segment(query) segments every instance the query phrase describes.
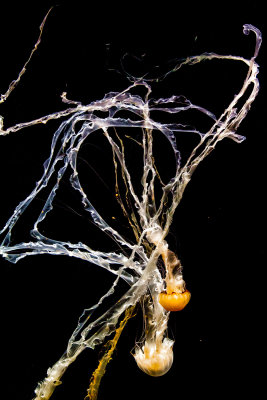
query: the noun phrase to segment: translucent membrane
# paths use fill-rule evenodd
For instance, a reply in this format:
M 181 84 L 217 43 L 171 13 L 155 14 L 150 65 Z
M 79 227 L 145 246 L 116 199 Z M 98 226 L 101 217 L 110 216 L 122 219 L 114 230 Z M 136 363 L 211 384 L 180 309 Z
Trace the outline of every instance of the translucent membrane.
M 121 331 L 121 318 L 128 309 L 140 302 L 143 306 L 145 322 L 142 344 L 137 346 L 134 355 L 138 366 L 147 373 L 154 376 L 160 376 L 167 372 L 171 366 L 173 358 L 172 341 L 166 337 L 169 312 L 159 302 L 159 295 L 167 291 L 166 296 L 171 295 L 168 291 L 168 283 L 176 288 L 180 296 L 185 297 L 185 286 L 182 276 L 182 271 L 177 255 L 175 261 L 180 266 L 170 279 L 169 263 L 165 258 L 166 277 L 159 272 L 158 265 L 159 258 L 167 254 L 168 245 L 165 239 L 168 232 L 176 209 L 196 167 L 215 147 L 217 143 L 225 138 L 229 138 L 239 143 L 245 139 L 235 132 L 249 110 L 259 90 L 259 85 L 257 77 L 258 66 L 255 60 L 261 44 L 261 35 L 258 29 L 250 25 L 244 25 L 244 33 L 254 32 L 256 39 L 255 54 L 249 59 L 237 56 L 207 53 L 183 59 L 166 76 L 177 71 L 182 67 L 216 59 L 245 64 L 248 70 L 246 77 L 239 91 L 221 115 L 215 116 L 212 112 L 182 96 L 174 95 L 168 98 L 152 98 L 152 83 L 143 79 L 132 79 L 132 84 L 123 91 L 108 93 L 104 98 L 85 105 L 67 99 L 66 93 L 62 93 L 62 100 L 69 106 L 65 110 L 50 114 L 25 123 L 21 123 L 5 129 L 1 118 L 0 135 L 7 135 L 40 123 L 45 124 L 52 120 L 65 118 L 54 134 L 51 145 L 50 155 L 44 164 L 42 175 L 29 195 L 19 203 L 1 230 L 2 239 L 0 249 L 0 255 L 10 262 L 15 263 L 24 257 L 42 254 L 70 256 L 95 264 L 113 274 L 115 279 L 111 288 L 98 302 L 81 316 L 77 327 L 70 338 L 66 352 L 47 372 L 45 379 L 39 383 L 35 391 L 35 400 L 47 400 L 61 381 L 62 376 L 68 367 L 86 347 L 94 349 L 96 345 L 103 343 L 108 336 L 115 332 L 115 344 Z M 104 219 L 83 188 L 77 168 L 77 158 L 82 145 L 95 132 L 105 137 L 112 150 L 115 175 L 120 177 L 125 189 L 125 198 L 121 197 L 118 184 L 115 191 L 117 199 L 134 233 L 136 243 L 129 242 L 123 235 Z M 94 249 L 90 245 L 90 236 L 87 243 L 56 240 L 41 233 L 39 226 L 52 210 L 57 193 L 68 168 L 71 188 L 78 194 L 83 208 L 95 226 L 110 236 L 122 251 L 107 252 Z M 143 141 L 139 143 L 143 152 L 143 171 L 141 181 L 142 193 L 137 194 L 125 157 L 123 139 L 113 134 L 121 127 L 129 136 L 133 128 L 141 130 Z M 153 154 L 153 138 L 155 133 L 165 136 L 172 150 L 176 166 L 174 176 L 165 185 L 160 178 Z M 30 232 L 31 240 L 16 243 L 13 239 L 12 235 L 18 221 L 37 196 L 45 199 L 38 216 Z M 179 115 L 191 109 L 205 115 L 210 121 L 210 127 L 205 133 L 179 123 Z M 92 312 L 100 306 L 113 292 L 121 278 L 130 286 L 125 294 L 101 316 L 94 319 Z M 198 142 L 185 162 L 181 166 L 181 156 L 176 140 L 179 134 L 195 134 L 198 138 Z M 161 123 L 152 119 L 151 111 L 161 112 L 177 117 L 177 123 Z M 23 69 L 17 80 L 13 81 L 8 90 L 1 98 L 1 102 L 5 101 L 20 80 Z M 144 97 L 133 93 L 138 86 L 145 89 Z M 112 354 L 108 353 L 103 359 L 101 374 L 105 371 L 106 362 Z M 122 111 L 134 117 L 124 118 L 117 114 Z M 160 195 L 155 190 L 156 181 L 161 187 Z M 110 345 L 108 352 L 115 347 Z M 171 305 L 168 310 L 176 308 Z M 52 186 L 47 194 L 47 188 Z

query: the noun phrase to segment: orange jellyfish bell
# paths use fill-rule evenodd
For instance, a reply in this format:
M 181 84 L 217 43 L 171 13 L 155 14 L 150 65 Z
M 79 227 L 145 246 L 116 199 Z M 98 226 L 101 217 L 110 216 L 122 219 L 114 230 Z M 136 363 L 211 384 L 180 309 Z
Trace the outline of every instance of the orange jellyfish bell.
M 188 303 L 189 302 L 191 297 L 191 293 L 187 290 L 183 291 L 185 292 L 180 293 L 176 293 L 174 292 L 170 294 L 163 292 L 159 294 L 159 303 L 168 311 L 179 311 L 185 308 L 185 307 Z

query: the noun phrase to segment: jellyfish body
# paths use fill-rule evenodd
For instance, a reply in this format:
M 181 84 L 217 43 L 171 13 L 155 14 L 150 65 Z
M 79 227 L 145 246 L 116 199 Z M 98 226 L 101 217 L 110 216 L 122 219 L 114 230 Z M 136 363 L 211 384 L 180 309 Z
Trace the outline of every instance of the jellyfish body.
M 136 349 L 134 357 L 139 368 L 148 375 L 156 377 L 161 376 L 167 373 L 171 367 L 173 362 L 173 351 L 172 349 L 173 345 L 173 341 L 167 338 L 165 338 L 161 343 L 156 343 L 152 341 L 146 341 L 143 347 Z
M 163 292 L 159 294 L 159 302 L 165 310 L 170 311 L 180 311 L 185 308 L 185 307 L 188 303 L 189 302 L 191 297 L 191 293 L 187 290 L 183 291 L 185 292 L 180 293 L 176 293 L 174 292 L 170 294 Z

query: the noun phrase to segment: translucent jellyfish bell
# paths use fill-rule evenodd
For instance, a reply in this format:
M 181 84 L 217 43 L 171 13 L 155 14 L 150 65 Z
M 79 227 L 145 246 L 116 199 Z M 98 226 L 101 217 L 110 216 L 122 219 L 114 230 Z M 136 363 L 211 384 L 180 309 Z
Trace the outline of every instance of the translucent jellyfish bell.
M 167 373 L 171 367 L 173 362 L 173 341 L 167 338 L 165 338 L 161 343 L 157 343 L 150 341 L 146 341 L 142 348 L 136 347 L 134 357 L 139 368 L 148 375 L 157 377 L 163 375 Z

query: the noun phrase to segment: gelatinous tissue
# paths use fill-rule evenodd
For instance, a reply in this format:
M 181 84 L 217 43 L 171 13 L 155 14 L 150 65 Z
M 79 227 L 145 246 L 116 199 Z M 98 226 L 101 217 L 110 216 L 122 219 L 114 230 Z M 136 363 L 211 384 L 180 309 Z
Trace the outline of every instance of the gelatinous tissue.
M 100 382 L 125 324 L 135 313 L 135 304 L 141 303 L 144 316 L 144 333 L 133 354 L 140 369 L 152 376 L 161 376 L 169 370 L 173 361 L 173 341 L 167 335 L 169 312 L 182 310 L 191 299 L 183 279 L 181 262 L 176 254 L 170 250 L 166 239 L 177 207 L 196 167 L 215 147 L 219 141 L 227 137 L 239 143 L 245 139 L 236 133 L 237 129 L 249 110 L 259 90 L 257 57 L 261 42 L 261 32 L 252 25 L 244 25 L 244 34 L 254 33 L 256 39 L 255 52 L 249 60 L 239 56 L 207 53 L 182 59 L 166 75 L 179 73 L 180 68 L 193 68 L 196 64 L 213 59 L 245 64 L 247 73 L 243 84 L 226 109 L 218 116 L 201 106 L 194 104 L 184 96 L 175 94 L 168 98 L 152 98 L 152 89 L 155 81 L 143 78 L 132 78 L 130 86 L 119 92 L 108 93 L 104 98 L 85 105 L 67 99 L 66 93 L 62 93 L 62 100 L 67 106 L 66 110 L 53 113 L 28 122 L 20 123 L 5 129 L 1 118 L 0 136 L 11 135 L 20 130 L 26 131 L 27 127 L 57 119 L 62 121 L 53 136 L 50 154 L 45 163 L 42 175 L 29 195 L 19 203 L 1 230 L 0 255 L 14 264 L 24 257 L 43 254 L 71 256 L 99 266 L 115 276 L 111 289 L 93 307 L 84 311 L 63 355 L 47 372 L 47 376 L 40 382 L 35 390 L 35 400 L 47 400 L 59 384 L 66 370 L 87 347 L 93 349 L 98 345 L 105 343 L 105 352 L 92 376 L 86 398 L 96 399 Z M 109 144 L 113 157 L 115 183 L 114 194 L 133 232 L 136 242 L 130 241 L 105 220 L 82 186 L 77 167 L 77 158 L 82 145 L 92 134 L 103 135 Z M 79 195 L 82 206 L 96 227 L 111 237 L 121 251 L 100 251 L 90 247 L 90 236 L 86 243 L 55 240 L 42 234 L 39 227 L 51 211 L 59 188 L 67 169 L 71 171 L 69 178 L 72 189 Z M 143 138 L 138 144 L 143 154 L 142 193 L 137 193 L 133 180 L 128 168 L 124 148 L 124 137 L 116 131 L 122 128 L 127 136 L 139 129 Z M 165 185 L 161 180 L 153 150 L 153 136 L 162 134 L 171 147 L 176 166 L 174 176 Z M 45 199 L 30 234 L 32 240 L 16 243 L 12 236 L 18 221 L 35 198 L 44 192 Z M 210 127 L 205 133 L 179 122 L 181 114 L 191 109 L 203 114 L 210 120 Z M 93 313 L 116 289 L 121 278 L 127 283 L 129 288 L 121 298 L 101 315 L 94 319 Z M 182 159 L 177 143 L 177 136 L 188 133 L 194 134 L 199 140 L 186 160 Z M 40 37 L 17 79 L 11 83 L 6 93 L 1 96 L 1 102 L 5 101 L 17 85 L 25 72 L 27 65 L 40 42 L 45 20 L 40 27 Z M 178 122 L 167 123 L 156 121 L 151 116 L 155 111 L 174 116 Z M 144 88 L 144 96 L 135 94 L 135 88 Z M 158 268 L 159 260 L 164 268 L 164 273 Z M 121 117 L 121 112 L 127 112 L 127 118 Z M 155 185 L 159 185 L 161 189 L 155 191 Z M 120 190 L 121 184 L 124 188 L 123 195 Z M 49 191 L 44 190 L 52 184 Z

